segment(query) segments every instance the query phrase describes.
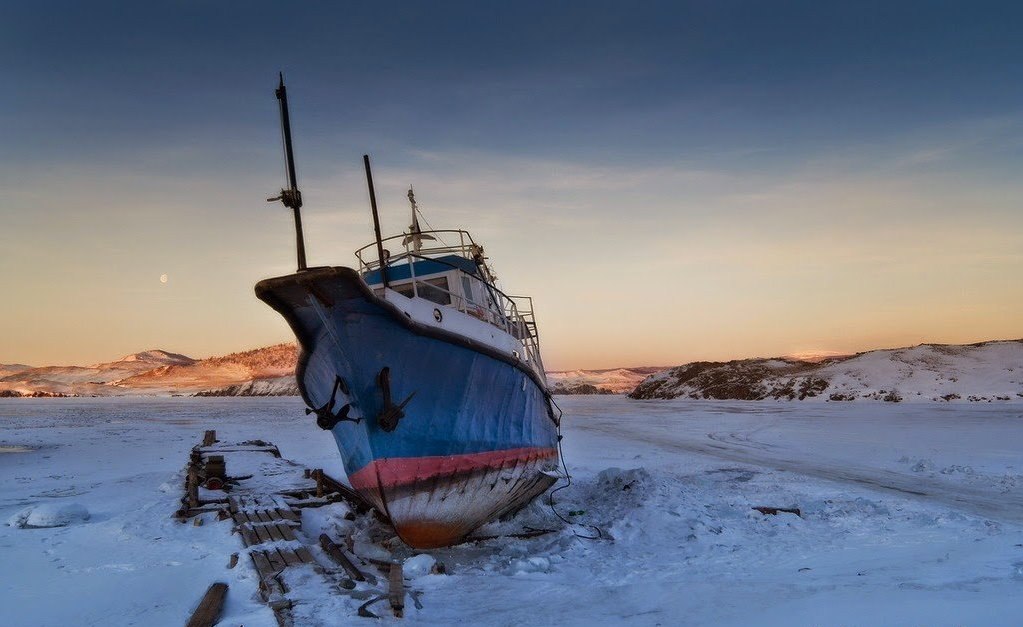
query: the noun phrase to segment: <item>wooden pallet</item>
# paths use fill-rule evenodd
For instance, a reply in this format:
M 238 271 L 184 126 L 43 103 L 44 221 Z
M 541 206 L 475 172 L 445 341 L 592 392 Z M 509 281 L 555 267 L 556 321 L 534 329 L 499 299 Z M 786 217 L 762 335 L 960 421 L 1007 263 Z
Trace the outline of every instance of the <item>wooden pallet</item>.
M 183 521 L 214 512 L 221 521 L 231 521 L 260 579 L 260 594 L 273 610 L 280 626 L 291 625 L 293 601 L 283 575 L 290 568 L 310 568 L 339 594 L 354 594 L 354 588 L 383 585 L 388 589 L 362 590 L 361 595 L 374 594 L 389 600 L 395 616 L 402 616 L 405 594 L 400 564 L 378 565 L 384 577 L 378 578 L 360 569 L 356 562 L 367 563 L 353 554 L 350 558 L 344 547 L 325 535 L 310 539 L 301 530 L 301 509 L 345 500 L 356 513 L 377 515 L 378 520 L 386 520 L 353 490 L 318 469 L 308 469 L 283 458 L 275 445 L 261 441 L 226 443 L 217 440 L 215 431 L 207 431 L 201 444 L 193 448 L 186 469 L 185 494 L 176 516 Z M 223 490 L 207 490 L 212 472 L 223 479 Z M 373 614 L 360 608 L 361 616 Z M 238 562 L 233 555 L 229 568 Z M 236 475 L 238 467 L 243 467 L 245 472 Z M 201 603 L 198 611 L 209 604 Z

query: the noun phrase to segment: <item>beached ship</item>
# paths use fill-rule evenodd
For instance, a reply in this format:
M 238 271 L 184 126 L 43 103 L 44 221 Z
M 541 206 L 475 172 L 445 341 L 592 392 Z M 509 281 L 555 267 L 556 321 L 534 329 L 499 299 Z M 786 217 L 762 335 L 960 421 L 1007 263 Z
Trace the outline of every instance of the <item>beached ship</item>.
M 498 288 L 482 247 L 464 230 L 421 230 L 414 192 L 409 188 L 412 219 L 407 232 L 386 239 L 381 236 L 369 158 L 364 156 L 376 241 L 355 253 L 356 267 L 306 267 L 300 213 L 302 203 L 295 176 L 286 93 L 282 79 L 278 88 L 289 184 L 277 199 L 294 211 L 298 246 L 298 272 L 258 282 L 255 294 L 282 315 L 293 329 L 301 349 L 296 374 L 299 391 L 320 426 L 333 433 L 351 484 L 389 518 L 400 537 L 412 547 L 427 548 L 456 544 L 479 526 L 524 506 L 557 480 L 560 412 L 556 412 L 545 380 L 531 298 L 508 296 Z

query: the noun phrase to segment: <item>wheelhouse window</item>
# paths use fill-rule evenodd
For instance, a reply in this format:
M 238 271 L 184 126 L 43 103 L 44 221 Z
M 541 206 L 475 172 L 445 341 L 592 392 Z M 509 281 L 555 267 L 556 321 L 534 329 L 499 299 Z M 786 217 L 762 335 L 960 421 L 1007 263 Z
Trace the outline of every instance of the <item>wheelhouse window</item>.
M 413 287 L 411 282 L 404 283 L 398 284 L 393 284 L 389 287 L 395 291 L 408 298 L 412 298 L 414 294 Z
M 447 305 L 451 304 L 451 297 L 449 291 L 449 285 L 446 277 L 425 280 L 419 283 L 418 288 L 418 292 L 419 296 L 437 304 L 443 305 Z
M 475 304 L 475 300 L 473 296 L 472 287 L 472 282 L 470 277 L 464 275 L 461 277 L 463 290 L 463 294 L 468 304 Z

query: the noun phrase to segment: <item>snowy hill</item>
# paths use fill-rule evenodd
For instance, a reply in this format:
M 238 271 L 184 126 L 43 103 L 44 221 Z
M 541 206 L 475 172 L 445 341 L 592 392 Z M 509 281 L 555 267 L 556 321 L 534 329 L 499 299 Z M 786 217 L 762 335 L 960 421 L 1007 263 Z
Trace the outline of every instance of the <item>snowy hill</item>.
M 164 366 L 118 381 L 116 385 L 142 393 L 158 394 L 175 393 L 193 394 L 200 392 L 224 392 L 218 395 L 244 395 L 244 384 L 265 379 L 293 376 L 297 357 L 297 347 L 293 344 L 279 344 L 258 349 L 205 359 L 186 364 Z M 238 389 L 238 393 L 227 393 L 228 388 Z
M 23 364 L 0 364 L 0 378 L 21 372 L 32 368 L 33 367 Z
M 256 379 L 219 389 L 199 391 L 196 396 L 208 397 L 229 396 L 298 396 L 299 392 L 295 376 L 290 374 L 285 376 Z
M 110 387 L 118 381 L 171 364 L 183 364 L 195 362 L 190 357 L 161 350 L 151 350 L 125 356 L 116 361 L 86 366 L 56 366 L 12 368 L 6 367 L 0 371 L 0 392 L 24 395 L 44 394 L 87 395 L 109 395 L 118 393 Z
M 628 392 L 632 390 L 649 375 L 666 369 L 662 367 L 640 367 L 636 368 L 621 368 L 598 370 L 585 370 L 555 371 L 547 372 L 548 384 L 554 394 L 606 394 L 610 393 L 619 394 Z
M 123 357 L 115 362 L 107 364 L 100 364 L 93 367 L 99 367 L 129 364 L 135 362 L 149 366 L 154 364 L 163 365 L 187 365 L 195 362 L 196 360 L 181 354 L 173 353 L 160 349 L 155 349 L 132 354 Z
M 192 394 L 203 391 L 236 389 L 235 394 L 267 395 L 271 389 L 279 389 L 281 394 L 292 394 L 278 379 L 293 376 L 298 349 L 292 344 L 280 344 L 259 349 L 199 360 L 163 350 L 150 350 L 128 355 L 116 361 L 86 366 L 63 366 L 29 367 L 3 366 L 0 370 L 0 394 L 19 396 L 48 395 L 103 396 Z
M 1023 339 L 962 345 L 923 344 L 915 347 L 871 351 L 850 356 L 826 358 L 818 361 L 803 361 L 790 358 L 752 359 L 723 362 L 694 362 L 652 375 L 639 384 L 629 397 L 637 399 L 666 399 L 684 397 L 696 399 L 849 401 L 863 399 L 891 401 L 994 401 L 1023 400 Z

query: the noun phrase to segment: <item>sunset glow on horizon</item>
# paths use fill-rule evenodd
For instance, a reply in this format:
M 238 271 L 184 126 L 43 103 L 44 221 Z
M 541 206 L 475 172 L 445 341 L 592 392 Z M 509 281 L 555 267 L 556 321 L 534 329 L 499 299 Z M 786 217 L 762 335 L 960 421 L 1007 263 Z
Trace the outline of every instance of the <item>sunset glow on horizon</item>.
M 156 347 L 200 358 L 292 340 L 288 326 L 252 294 L 257 280 L 295 271 L 290 212 L 266 201 L 284 184 L 274 85 L 283 67 L 288 84 L 309 265 L 353 265 L 353 251 L 373 240 L 361 155 L 371 154 L 385 237 L 408 227 L 408 184 L 433 227 L 469 230 L 486 248 L 505 292 L 533 296 L 546 366 L 553 370 L 653 365 L 812 353 L 849 353 L 928 342 L 958 343 L 1023 337 L 1023 86 L 1015 77 L 1023 59 L 1017 10 L 918 4 L 792 9 L 753 5 L 612 5 L 593 13 L 541 5 L 436 7 L 302 7 L 241 12 L 220 5 L 170 9 L 66 4 L 58 10 L 27 5 L 0 9 L 5 31 L 0 47 L 13 92 L 0 103 L 0 187 L 0 281 L 2 285 L 0 363 L 89 364 Z M 477 23 L 502 23 L 501 34 L 476 32 Z M 100 28 L 116 12 L 119 28 Z

